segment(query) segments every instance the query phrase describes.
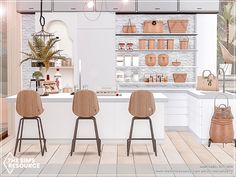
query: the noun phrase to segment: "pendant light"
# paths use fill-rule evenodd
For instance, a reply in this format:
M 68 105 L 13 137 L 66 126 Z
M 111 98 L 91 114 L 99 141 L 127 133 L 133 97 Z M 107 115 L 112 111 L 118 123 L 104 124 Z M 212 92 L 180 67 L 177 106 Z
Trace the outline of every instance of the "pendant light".
M 39 22 L 41 27 L 41 31 L 40 31 L 36 33 L 32 34 L 32 36 L 35 36 L 43 40 L 45 44 L 50 38 L 51 38 L 55 37 L 53 33 L 46 32 L 44 29 L 45 23 L 45 17 L 43 15 L 43 0 L 40 0 L 40 15 Z

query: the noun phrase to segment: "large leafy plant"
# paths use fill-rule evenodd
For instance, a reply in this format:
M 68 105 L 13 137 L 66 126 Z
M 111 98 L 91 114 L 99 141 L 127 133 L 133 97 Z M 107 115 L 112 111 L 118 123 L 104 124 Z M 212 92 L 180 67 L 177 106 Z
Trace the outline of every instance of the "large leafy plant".
M 47 71 L 51 60 L 52 61 L 60 59 L 63 60 L 67 59 L 65 57 L 60 55 L 60 51 L 62 50 L 55 50 L 54 47 L 57 42 L 59 42 L 59 39 L 55 38 L 51 38 L 46 42 L 45 42 L 40 38 L 36 36 L 33 36 L 32 40 L 27 42 L 31 51 L 29 53 L 25 52 L 21 52 L 25 55 L 25 57 L 21 62 L 21 64 L 29 60 L 43 63 L 43 64 Z
M 232 35 L 233 35 L 231 42 L 230 39 L 230 25 L 234 23 L 235 23 L 235 15 L 232 14 L 232 12 L 234 5 L 235 2 L 233 0 L 232 3 L 229 3 L 224 6 L 223 11 L 222 13 L 218 15 L 221 20 L 222 21 L 224 25 L 223 28 L 225 28 L 226 31 L 227 32 L 222 34 L 226 34 L 226 48 L 229 49 L 229 46 L 233 44 L 234 41 L 236 36 L 235 37 L 234 33 L 234 31 Z M 222 38 L 221 40 L 223 40 Z

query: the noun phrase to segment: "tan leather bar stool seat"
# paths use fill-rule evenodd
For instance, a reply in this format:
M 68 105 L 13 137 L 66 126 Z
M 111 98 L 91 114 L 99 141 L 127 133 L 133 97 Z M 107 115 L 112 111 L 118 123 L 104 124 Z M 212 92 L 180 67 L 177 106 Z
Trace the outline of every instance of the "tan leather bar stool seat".
M 130 148 L 131 144 L 131 140 L 152 140 L 153 148 L 156 156 L 157 154 L 156 145 L 156 141 L 154 137 L 152 122 L 150 118 L 154 113 L 156 108 L 155 107 L 155 101 L 152 92 L 144 90 L 140 90 L 138 91 L 134 91 L 131 95 L 129 105 L 129 110 L 130 114 L 134 116 L 132 119 L 130 132 L 129 137 L 127 140 L 127 155 L 129 155 Z M 132 138 L 133 127 L 135 119 L 136 120 L 149 120 L 151 134 L 151 138 Z
M 78 116 L 76 120 L 75 126 L 73 140 L 72 138 L 71 155 L 72 155 L 75 150 L 76 139 L 77 140 L 96 140 L 97 144 L 98 151 L 98 155 L 100 156 L 101 150 L 101 141 L 99 137 L 95 116 L 99 111 L 99 106 L 96 94 L 93 91 L 89 90 L 82 90 L 80 91 L 79 91 L 74 94 L 72 110 L 75 115 Z M 94 125 L 95 133 L 96 138 L 77 138 L 78 124 L 80 119 L 81 120 L 83 119 L 89 119 L 93 120 Z
M 19 146 L 19 151 L 20 153 L 22 139 L 23 140 L 39 140 L 40 142 L 40 146 L 42 155 L 44 155 L 44 150 L 47 151 L 46 148 L 46 139 L 45 139 L 43 130 L 41 118 L 38 116 L 42 114 L 44 110 L 42 104 L 41 99 L 39 95 L 36 91 L 30 90 L 22 90 L 17 94 L 16 105 L 16 110 L 19 115 L 23 117 L 20 120 L 17 135 L 15 148 L 14 153 L 15 156 L 17 148 L 18 147 L 18 143 L 20 143 Z M 32 119 L 37 121 L 38 130 L 39 136 L 39 138 L 22 138 L 24 125 L 24 121 L 27 120 L 32 120 Z M 44 147 L 42 147 L 42 143 L 41 141 L 42 139 L 44 143 Z M 20 133 L 20 138 L 19 136 Z M 42 138 L 41 136 L 42 133 Z

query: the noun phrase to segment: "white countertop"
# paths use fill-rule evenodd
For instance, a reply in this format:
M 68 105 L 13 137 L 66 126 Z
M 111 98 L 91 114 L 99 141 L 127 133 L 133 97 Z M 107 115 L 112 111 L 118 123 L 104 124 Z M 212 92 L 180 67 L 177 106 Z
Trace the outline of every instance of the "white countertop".
M 48 96 L 41 96 L 42 102 L 72 102 L 73 96 L 68 93 L 61 93 L 57 94 L 51 94 Z M 122 95 L 120 96 L 98 96 L 98 101 L 101 102 L 128 102 L 130 98 L 131 93 L 122 93 Z M 154 93 L 154 97 L 156 102 L 166 102 L 168 101 L 168 97 L 161 93 Z M 7 97 L 7 101 L 11 102 L 15 102 L 16 100 L 16 95 L 12 95 L 14 96 Z

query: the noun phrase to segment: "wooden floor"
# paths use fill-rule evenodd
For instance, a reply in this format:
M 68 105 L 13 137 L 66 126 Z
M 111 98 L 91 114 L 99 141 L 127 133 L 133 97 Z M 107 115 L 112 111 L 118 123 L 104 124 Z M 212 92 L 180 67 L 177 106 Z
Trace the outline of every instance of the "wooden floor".
M 157 158 L 154 154 L 151 145 L 145 145 L 137 144 L 132 146 L 131 151 L 132 151 L 129 157 L 126 156 L 126 145 L 114 145 L 104 144 L 102 147 L 102 153 L 101 157 L 97 156 L 97 152 L 96 145 L 88 145 L 80 144 L 76 146 L 76 152 L 71 156 L 69 155 L 70 149 L 70 145 L 60 144 L 50 144 L 47 146 L 48 150 L 43 157 L 40 155 L 39 145 L 34 144 L 34 145 L 23 143 L 21 153 L 17 153 L 17 158 L 32 158 L 36 163 L 40 163 L 39 168 L 17 168 L 13 170 L 12 174 L 8 174 L 8 172 L 4 166 L 3 162 L 9 155 L 13 151 L 15 140 L 10 138 L 2 142 L 0 147 L 1 151 L 0 155 L 1 161 L 1 167 L 0 171 L 2 176 L 19 176 L 23 177 L 30 176 L 58 176 L 63 177 L 76 176 L 91 177 L 96 176 L 115 177 L 139 177 L 152 176 L 167 177 L 171 176 L 186 177 L 203 177 L 219 176 L 217 177 L 235 176 L 235 168 L 236 150 L 233 144 L 226 144 L 224 147 L 220 144 L 214 144 L 209 148 L 196 142 L 193 136 L 190 132 L 166 132 L 166 136 L 164 144 L 158 145 Z

